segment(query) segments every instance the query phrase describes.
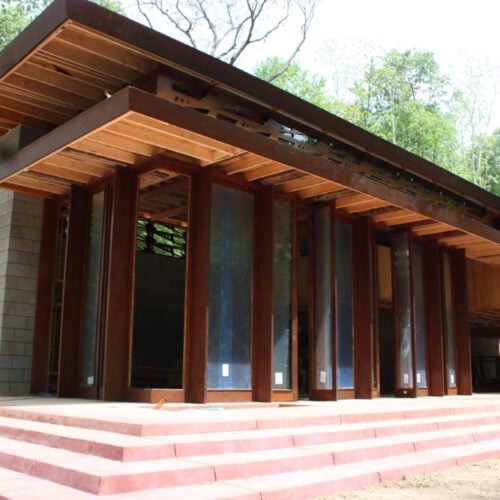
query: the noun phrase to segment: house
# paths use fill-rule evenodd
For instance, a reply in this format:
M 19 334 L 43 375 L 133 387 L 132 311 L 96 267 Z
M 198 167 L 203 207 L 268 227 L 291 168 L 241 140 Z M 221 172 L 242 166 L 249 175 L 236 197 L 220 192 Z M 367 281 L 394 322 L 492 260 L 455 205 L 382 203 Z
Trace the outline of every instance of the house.
M 84 0 L 57 0 L 0 54 L 0 153 L 1 257 L 0 394 L 51 393 L 66 397 L 137 401 L 293 401 L 305 396 L 313 399 L 372 398 L 388 393 L 403 397 L 472 393 L 471 333 L 496 340 L 500 335 L 500 198 L 345 121 L 203 53 Z

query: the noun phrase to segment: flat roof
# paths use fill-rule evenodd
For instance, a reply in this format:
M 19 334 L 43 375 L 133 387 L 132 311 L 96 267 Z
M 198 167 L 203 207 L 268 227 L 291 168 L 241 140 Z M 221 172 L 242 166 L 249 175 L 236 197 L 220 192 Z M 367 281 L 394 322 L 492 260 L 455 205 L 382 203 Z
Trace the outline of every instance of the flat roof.
M 169 158 L 233 175 L 264 185 L 274 185 L 278 191 L 293 193 L 306 200 L 337 199 L 337 207 L 351 213 L 370 216 L 374 221 L 392 227 L 409 227 L 419 236 L 432 237 L 449 246 L 467 249 L 468 255 L 492 263 L 500 263 L 500 233 L 494 221 L 500 217 L 500 198 L 411 153 L 389 143 L 325 111 L 229 65 L 110 11 L 83 0 L 57 0 L 0 54 L 0 135 L 21 123 L 47 131 L 41 138 L 0 163 L 0 186 L 46 196 L 58 196 L 68 193 L 72 183 L 87 184 L 120 168 L 133 165 L 152 158 L 161 161 Z M 163 98 L 129 86 L 148 88 L 150 74 L 173 74 L 194 88 L 192 96 L 167 89 Z M 257 126 L 264 120 L 290 132 L 304 134 L 303 142 L 273 137 L 273 130 Z M 253 121 L 244 115 L 238 124 L 240 110 L 223 110 L 233 121 L 220 119 L 218 108 L 224 100 L 241 105 L 244 113 L 254 114 Z M 310 147 L 309 137 L 317 141 L 317 146 Z

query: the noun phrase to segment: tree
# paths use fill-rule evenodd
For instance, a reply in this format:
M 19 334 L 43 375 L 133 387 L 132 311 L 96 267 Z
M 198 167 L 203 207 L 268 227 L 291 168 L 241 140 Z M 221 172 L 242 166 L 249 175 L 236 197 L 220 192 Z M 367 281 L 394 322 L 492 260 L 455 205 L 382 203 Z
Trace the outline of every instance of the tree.
M 0 49 L 6 46 L 12 40 L 37 16 L 54 0 L 0 0 Z M 122 13 L 125 13 L 119 0 L 95 0 L 95 2 L 109 9 Z
M 482 187 L 489 188 L 494 184 L 495 175 L 498 180 L 499 172 L 494 172 L 492 163 L 497 153 L 497 168 L 498 166 L 498 155 L 494 146 L 498 138 L 499 130 L 490 136 L 494 106 L 500 86 L 500 67 L 470 59 L 461 68 L 462 79 L 457 82 L 452 103 L 460 146 L 459 153 L 459 174 L 463 176 Z
M 282 74 L 273 80 L 274 85 L 324 109 L 330 111 L 334 108 L 334 103 L 331 97 L 329 96 L 325 78 L 315 74 L 311 75 L 308 71 L 304 69 L 296 62 L 292 62 Z M 271 75 L 275 75 L 280 68 L 286 63 L 282 59 L 275 57 L 271 57 L 259 64 L 254 71 L 256 76 L 268 81 Z
M 179 35 L 181 40 L 196 48 L 233 65 L 239 61 L 243 53 L 252 46 L 267 39 L 282 30 L 285 26 L 298 20 L 298 24 L 295 28 L 299 33 L 297 42 L 290 43 L 291 50 L 288 57 L 281 60 L 282 65 L 275 68 L 275 73 L 266 75 L 269 81 L 279 77 L 288 67 L 301 48 L 305 41 L 318 4 L 320 0 L 160 0 L 135 0 L 139 11 L 151 28 L 161 27 L 166 22 L 171 29 Z
M 351 104 L 335 110 L 343 117 L 379 136 L 397 145 L 444 167 L 451 170 L 456 163 L 456 136 L 453 119 L 447 108 L 449 82 L 441 73 L 432 53 L 428 52 L 392 50 L 382 56 L 372 56 L 367 59 L 363 77 L 355 82 L 351 89 L 354 98 Z

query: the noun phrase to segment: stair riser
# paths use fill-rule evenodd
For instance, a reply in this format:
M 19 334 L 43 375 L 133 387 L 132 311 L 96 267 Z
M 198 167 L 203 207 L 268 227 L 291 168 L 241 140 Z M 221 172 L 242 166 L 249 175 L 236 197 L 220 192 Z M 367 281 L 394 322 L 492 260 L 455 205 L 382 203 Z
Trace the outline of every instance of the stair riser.
M 10 453 L 0 451 L 0 467 L 12 470 L 74 488 L 78 490 L 98 495 L 122 493 L 168 487 L 183 486 L 195 484 L 212 482 L 216 480 L 214 468 L 209 465 L 192 468 L 125 475 L 117 475 L 105 477 L 70 469 L 70 463 L 67 467 L 30 459 Z
M 279 419 L 275 418 L 263 419 L 258 418 L 259 409 L 255 410 L 256 420 L 241 420 L 218 422 L 205 422 L 201 423 L 183 422 L 163 424 L 140 424 L 83 418 L 38 412 L 6 407 L 0 408 L 0 416 L 22 419 L 75 427 L 105 431 L 136 436 L 169 436 L 181 434 L 192 434 L 216 432 L 240 431 L 258 429 L 271 429 L 357 423 L 365 423 L 418 418 L 426 418 L 436 416 L 446 416 L 477 413 L 500 412 L 500 405 L 484 405 L 474 407 L 430 409 L 373 413 L 362 413 L 335 415 L 307 416 L 296 418 L 285 416 Z M 449 426 L 455 425 L 450 421 Z M 286 412 L 290 409 L 282 409 Z

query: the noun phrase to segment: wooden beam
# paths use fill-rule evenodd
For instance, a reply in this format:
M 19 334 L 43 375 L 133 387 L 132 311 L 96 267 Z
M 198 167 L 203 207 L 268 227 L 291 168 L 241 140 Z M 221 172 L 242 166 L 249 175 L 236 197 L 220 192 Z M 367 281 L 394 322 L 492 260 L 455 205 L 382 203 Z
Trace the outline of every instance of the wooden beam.
M 353 300 L 354 304 L 353 315 L 354 337 L 354 349 L 355 389 L 357 398 L 372 399 L 374 361 L 373 357 L 374 329 L 374 271 L 372 265 L 372 245 L 371 226 L 368 218 L 360 218 L 353 224 Z
M 423 278 L 425 305 L 425 318 L 428 371 L 429 396 L 441 396 L 445 395 L 445 389 L 444 382 L 445 378 L 444 373 L 445 368 L 444 363 L 443 342 L 443 313 L 441 292 L 442 288 L 441 283 L 440 260 L 439 248 L 436 241 L 429 241 L 424 244 L 424 250 L 423 259 L 424 263 L 423 270 Z
M 125 399 L 129 380 L 129 355 L 131 351 L 132 333 L 133 298 L 133 270 L 135 253 L 137 208 L 137 179 L 136 174 L 127 169 L 117 170 L 114 182 L 110 234 L 108 275 L 103 362 L 103 377 L 101 399 L 118 401 Z
M 274 292 L 273 287 L 274 245 L 273 216 L 274 210 L 272 186 L 256 193 L 255 200 L 254 246 L 253 312 L 252 376 L 253 400 L 270 402 L 272 398 L 273 386 L 273 337 L 274 325 L 273 321 L 274 311 L 273 300 Z
M 468 395 L 472 394 L 472 379 L 471 352 L 468 311 L 467 280 L 466 258 L 465 251 L 458 250 L 450 253 L 450 261 L 452 273 L 454 313 L 454 319 L 456 339 L 456 362 L 457 360 L 456 379 L 458 393 L 462 395 Z
M 192 177 L 190 201 L 190 218 L 188 242 L 187 287 L 186 344 L 186 352 L 184 368 L 186 402 L 205 403 L 207 398 L 208 329 L 209 272 L 210 225 L 212 180 L 209 171 L 204 170 Z

